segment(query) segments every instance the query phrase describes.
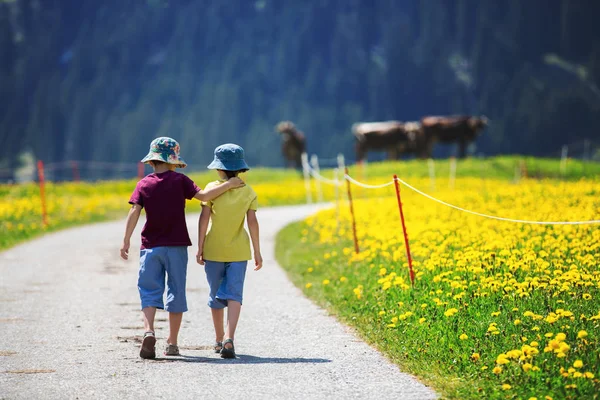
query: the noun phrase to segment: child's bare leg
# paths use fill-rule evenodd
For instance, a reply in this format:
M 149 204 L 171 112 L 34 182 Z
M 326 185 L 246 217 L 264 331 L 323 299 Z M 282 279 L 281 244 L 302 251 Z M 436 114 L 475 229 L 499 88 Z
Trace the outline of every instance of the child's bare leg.
M 224 309 L 211 308 L 213 323 L 215 331 L 215 342 L 222 342 L 224 334 L 224 326 L 223 328 L 224 321 Z
M 228 300 L 227 326 L 227 332 L 226 337 L 231 339 L 235 339 L 234 338 L 235 331 L 239 320 L 241 309 L 241 303 L 233 300 Z M 229 343 L 225 347 L 230 348 L 233 346 Z
M 154 323 L 156 311 L 156 307 L 146 307 L 142 309 L 145 333 L 150 331 L 153 332 L 155 331 L 154 327 Z
M 178 335 L 180 328 L 182 322 L 183 312 L 179 312 L 177 313 L 173 312 L 169 312 L 169 326 L 170 330 L 169 335 L 167 339 L 167 344 L 178 345 Z

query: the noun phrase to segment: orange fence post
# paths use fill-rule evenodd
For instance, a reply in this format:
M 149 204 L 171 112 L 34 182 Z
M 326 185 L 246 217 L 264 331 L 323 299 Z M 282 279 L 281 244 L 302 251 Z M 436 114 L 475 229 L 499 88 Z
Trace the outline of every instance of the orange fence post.
M 350 209 L 352 220 L 352 224 L 354 243 L 355 251 L 358 255 L 359 251 L 359 248 L 356 230 L 356 225 L 354 212 L 353 205 L 351 190 L 351 185 L 350 181 L 346 179 L 347 185 L 347 191 Z M 349 168 L 345 167 L 345 174 L 348 175 L 348 169 Z
M 400 194 L 400 190 L 397 175 L 393 175 L 396 191 L 398 204 L 400 215 L 403 231 L 405 242 L 406 251 L 408 260 L 409 269 L 409 273 L 412 286 L 414 286 L 414 273 L 412 265 L 412 260 L 411 256 L 410 251 L 408 236 L 404 218 L 401 200 Z
M 141 179 L 144 177 L 144 163 L 140 162 L 138 162 L 138 178 Z
M 79 182 L 80 180 L 79 166 L 77 161 L 71 161 L 71 164 L 73 176 L 73 181 L 75 182 Z
M 42 218 L 43 226 L 46 227 L 48 226 L 48 220 L 44 185 L 45 187 L 44 165 L 42 160 L 38 160 L 37 164 L 40 192 L 42 211 Z

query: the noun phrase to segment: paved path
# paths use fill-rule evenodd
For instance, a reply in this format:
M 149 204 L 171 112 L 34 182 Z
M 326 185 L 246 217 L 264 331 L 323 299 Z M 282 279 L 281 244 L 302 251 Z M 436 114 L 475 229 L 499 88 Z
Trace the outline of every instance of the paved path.
M 286 224 L 314 212 L 316 206 L 266 208 L 259 213 L 263 253 L 265 265 L 260 272 L 248 271 L 244 305 L 237 333 L 236 348 L 239 358 L 235 360 L 223 360 L 210 351 L 213 340 L 210 312 L 206 305 L 207 287 L 201 266 L 190 262 L 188 276 L 188 303 L 190 310 L 185 316 L 180 336 L 182 357 L 142 360 L 138 357 L 139 335 L 143 333 L 136 287 L 138 257 L 133 256 L 128 262 L 120 260 L 118 252 L 124 226 L 124 221 L 97 224 L 54 233 L 0 253 L 0 399 L 142 399 L 146 398 L 209 399 L 428 399 L 437 397 L 435 393 L 412 377 L 402 373 L 376 351 L 357 338 L 353 333 L 308 300 L 289 281 L 274 259 L 274 235 Z M 167 330 L 166 313 L 158 311 L 157 350 L 162 351 Z M 137 227 L 132 245 L 134 255 L 138 247 L 141 225 Z M 196 231 L 197 215 L 191 215 L 188 221 L 190 232 Z M 195 261 L 195 248 L 190 249 L 190 261 Z

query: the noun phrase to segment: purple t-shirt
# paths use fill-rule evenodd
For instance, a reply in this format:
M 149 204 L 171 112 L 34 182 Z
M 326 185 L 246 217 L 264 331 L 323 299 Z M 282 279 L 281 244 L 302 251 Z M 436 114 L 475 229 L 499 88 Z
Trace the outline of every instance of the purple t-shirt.
M 141 249 L 152 248 L 162 246 L 191 246 L 191 241 L 188 232 L 185 217 L 185 205 L 186 199 L 192 199 L 200 189 L 196 186 L 192 180 L 185 175 L 174 171 L 168 171 L 161 173 L 151 173 L 139 181 L 129 201 L 130 204 L 138 204 L 146 210 L 146 222 L 141 233 L 142 242 Z

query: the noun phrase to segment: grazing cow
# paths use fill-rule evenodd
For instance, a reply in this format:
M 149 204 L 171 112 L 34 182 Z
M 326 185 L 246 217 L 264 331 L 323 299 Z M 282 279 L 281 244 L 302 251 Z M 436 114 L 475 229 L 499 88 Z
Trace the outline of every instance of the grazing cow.
M 306 142 L 305 135 L 295 127 L 293 123 L 289 121 L 283 121 L 276 125 L 276 132 L 282 135 L 283 140 L 281 150 L 286 163 L 286 167 L 302 169 L 301 156 L 306 150 Z
M 383 122 L 355 123 L 352 127 L 352 132 L 356 139 L 356 156 L 357 162 L 362 162 L 366 157 L 368 150 L 384 150 L 388 152 L 388 159 L 398 159 L 401 153 L 406 153 L 415 152 L 417 148 L 417 143 L 422 135 L 420 123 L 414 122 L 387 121 Z
M 446 117 L 438 116 L 428 116 L 421 119 L 421 123 L 423 134 L 423 139 L 419 146 L 418 151 L 420 158 L 431 158 L 433 146 L 436 142 L 443 143 L 458 143 L 459 147 L 459 158 L 465 158 L 467 145 L 474 141 L 478 135 L 488 124 L 488 119 L 484 116 L 479 117 L 471 116 L 450 116 Z

